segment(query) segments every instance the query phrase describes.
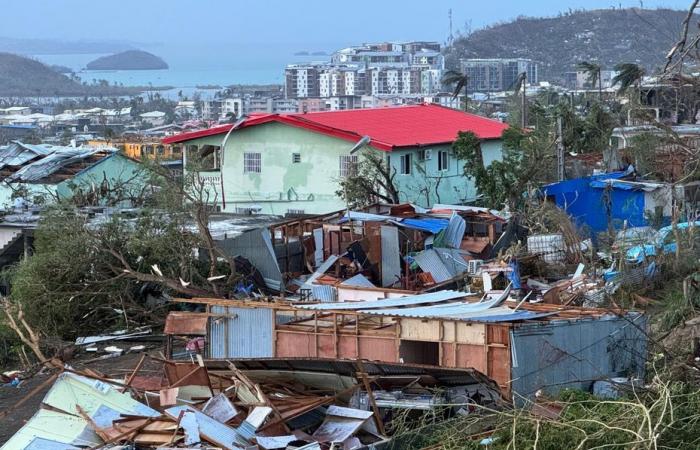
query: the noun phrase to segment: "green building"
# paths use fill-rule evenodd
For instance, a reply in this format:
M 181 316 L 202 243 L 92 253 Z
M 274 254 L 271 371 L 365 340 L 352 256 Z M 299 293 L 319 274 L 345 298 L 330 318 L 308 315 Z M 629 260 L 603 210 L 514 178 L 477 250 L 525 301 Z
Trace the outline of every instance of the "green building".
M 474 184 L 462 175 L 463 164 L 452 155 L 451 146 L 459 131 L 473 131 L 482 141 L 482 150 L 485 164 L 501 158 L 501 134 L 507 126 L 503 123 L 460 111 L 435 105 L 421 105 L 295 114 L 267 114 L 250 116 L 239 122 L 164 138 L 163 143 L 184 145 L 184 167 L 196 167 L 200 172 L 200 178 L 211 190 L 210 198 L 224 212 L 260 212 L 270 214 L 304 213 L 309 214 L 324 213 L 342 209 L 346 206 L 337 194 L 340 179 L 352 173 L 366 148 L 359 146 L 359 142 L 385 153 L 388 162 L 397 175 L 395 179 L 402 201 L 413 202 L 425 207 L 435 203 L 463 203 L 475 197 Z

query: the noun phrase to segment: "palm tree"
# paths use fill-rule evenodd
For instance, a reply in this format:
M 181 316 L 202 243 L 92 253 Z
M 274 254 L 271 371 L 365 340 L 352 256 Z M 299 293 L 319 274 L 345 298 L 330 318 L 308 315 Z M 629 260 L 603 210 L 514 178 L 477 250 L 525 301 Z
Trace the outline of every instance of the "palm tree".
M 586 73 L 588 82 L 593 86 L 598 85 L 599 101 L 602 101 L 602 85 L 601 68 L 600 64 L 585 61 L 578 64 L 579 69 Z
M 464 110 L 468 112 L 468 103 L 467 88 L 469 80 L 469 76 L 465 73 L 462 73 L 456 70 L 449 70 L 445 72 L 442 78 L 442 83 L 446 85 L 455 85 L 453 93 L 453 99 L 457 98 L 462 90 L 464 90 L 465 101 L 464 102 Z
M 521 128 L 526 128 L 528 122 L 527 117 L 528 109 L 526 93 L 527 75 L 526 71 L 519 73 L 512 86 L 516 96 L 520 91 L 521 95 L 521 105 L 522 109 L 521 114 Z
M 613 68 L 617 71 L 617 75 L 612 79 L 612 86 L 619 85 L 618 92 L 623 93 L 628 91 L 630 87 L 635 86 L 640 89 L 641 81 L 645 74 L 645 70 L 636 64 L 630 63 L 620 63 Z

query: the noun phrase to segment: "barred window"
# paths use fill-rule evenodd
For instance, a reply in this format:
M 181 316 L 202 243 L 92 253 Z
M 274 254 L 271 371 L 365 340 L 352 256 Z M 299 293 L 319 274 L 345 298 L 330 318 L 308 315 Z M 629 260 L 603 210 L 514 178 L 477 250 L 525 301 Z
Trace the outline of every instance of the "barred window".
M 357 171 L 358 159 L 358 155 L 341 155 L 339 160 L 340 164 L 340 177 L 346 177 L 356 175 Z
M 301 154 L 299 153 L 292 153 L 292 162 L 295 163 L 300 163 L 301 161 Z
M 244 173 L 261 173 L 261 153 L 244 153 Z

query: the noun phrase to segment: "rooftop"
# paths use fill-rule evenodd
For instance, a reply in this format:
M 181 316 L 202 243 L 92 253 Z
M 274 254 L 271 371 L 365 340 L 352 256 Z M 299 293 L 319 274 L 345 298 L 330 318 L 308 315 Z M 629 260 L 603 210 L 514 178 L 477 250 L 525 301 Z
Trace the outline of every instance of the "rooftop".
M 277 122 L 355 142 L 368 135 L 371 139 L 370 145 L 378 149 L 388 151 L 404 147 L 417 147 L 440 144 L 447 144 L 453 142 L 460 131 L 472 131 L 481 139 L 499 139 L 508 125 L 501 122 L 465 112 L 432 104 L 417 105 L 296 114 L 272 114 L 252 115 L 239 125 L 239 129 L 271 122 Z M 220 126 L 177 135 L 163 139 L 164 143 L 182 142 L 204 137 L 227 133 L 233 125 L 227 124 Z

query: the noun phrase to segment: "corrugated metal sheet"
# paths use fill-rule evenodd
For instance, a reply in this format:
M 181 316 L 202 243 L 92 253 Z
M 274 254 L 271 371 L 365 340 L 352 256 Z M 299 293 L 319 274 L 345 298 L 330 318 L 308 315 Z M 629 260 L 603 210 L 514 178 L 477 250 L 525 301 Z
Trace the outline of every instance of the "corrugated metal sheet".
M 445 219 L 437 218 L 406 218 L 395 222 L 398 225 L 408 228 L 431 233 L 436 234 L 447 228 L 449 221 Z
M 311 296 L 313 300 L 315 300 L 327 303 L 337 301 L 337 291 L 334 286 L 328 285 L 313 285 L 311 289 Z
M 439 283 L 452 279 L 454 275 L 445 265 L 437 252 L 433 249 L 429 249 L 421 252 L 414 256 L 414 259 L 424 273 L 425 272 L 430 273 L 435 281 Z
M 282 275 L 272 243 L 270 233 L 267 228 L 257 228 L 243 233 L 235 238 L 217 241 L 217 245 L 221 247 L 228 254 L 232 256 L 241 256 L 247 259 L 260 273 L 264 278 L 266 286 L 275 291 L 280 291 L 282 287 Z
M 464 251 L 459 249 L 445 248 L 433 248 L 433 251 L 435 251 L 444 265 L 454 277 L 467 271 L 468 268 L 468 264 L 464 258 Z
M 165 412 L 170 418 L 177 419 L 181 411 L 191 412 L 195 414 L 200 434 L 210 441 L 226 449 L 231 450 L 248 448 L 250 444 L 244 437 L 240 435 L 236 429 L 221 423 L 209 417 L 198 410 L 187 405 L 166 408 Z
M 50 154 L 36 161 L 25 164 L 22 168 L 10 176 L 10 179 L 18 181 L 36 181 L 46 177 L 57 171 L 61 168 L 72 163 L 81 161 L 99 152 L 115 152 L 115 149 L 104 149 L 77 147 L 78 148 L 66 147 L 61 148 Z
M 211 306 L 212 315 L 220 314 L 228 317 L 211 317 L 209 328 L 209 352 L 211 358 L 228 358 L 269 357 L 273 356 L 273 340 L 272 331 L 274 316 L 274 311 L 269 308 L 244 308 L 220 306 Z
M 350 302 L 344 302 L 335 304 L 295 305 L 300 308 L 314 310 L 359 310 L 375 308 L 385 308 L 392 307 L 416 305 L 432 303 L 438 303 L 459 298 L 466 297 L 466 293 L 458 291 L 446 290 L 436 292 L 403 297 L 372 301 Z
M 400 281 L 401 269 L 401 265 L 398 229 L 393 226 L 380 226 L 381 255 L 381 266 L 382 286 L 391 286 Z
M 5 450 L 28 450 L 32 449 L 65 450 L 77 448 L 76 446 L 87 447 L 94 447 L 104 443 L 90 427 L 87 421 L 81 417 L 44 409 L 39 409 L 30 420 L 7 441 L 1 448 Z
M 458 215 L 458 214 L 454 212 L 450 218 L 448 226 L 445 230 L 444 237 L 444 242 L 446 246 L 456 249 L 460 247 L 466 228 L 466 223 L 463 218 Z
M 638 313 L 628 313 L 627 317 L 606 316 L 599 319 L 571 321 L 555 320 L 542 323 L 523 324 L 512 330 L 511 334 L 512 358 L 512 388 L 517 402 L 524 403 L 520 396 L 531 399 L 537 390 L 543 389 L 547 392 L 553 393 L 560 389 L 569 388 L 588 390 L 595 380 L 611 378 L 609 377 L 636 375 L 643 378 L 645 367 L 647 338 L 644 332 L 646 328 L 646 317 Z M 543 386 L 543 380 L 547 380 L 547 386 Z M 537 353 L 531 350 L 538 349 Z
M 360 287 L 377 288 L 374 284 L 362 274 L 358 274 L 340 283 L 343 286 L 351 286 Z
M 479 308 L 478 304 L 458 302 L 445 305 L 438 305 L 426 307 L 410 308 L 399 308 L 383 310 L 360 310 L 359 312 L 368 314 L 377 315 L 399 317 L 422 318 L 444 318 L 454 320 L 462 320 L 475 319 L 480 317 L 504 315 L 512 314 L 514 311 L 507 307 Z

